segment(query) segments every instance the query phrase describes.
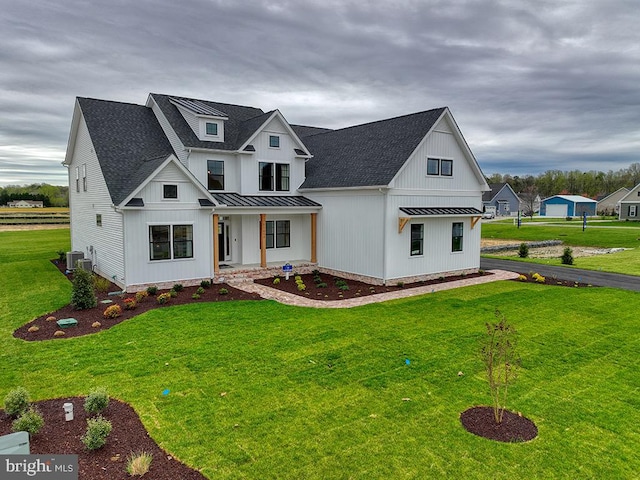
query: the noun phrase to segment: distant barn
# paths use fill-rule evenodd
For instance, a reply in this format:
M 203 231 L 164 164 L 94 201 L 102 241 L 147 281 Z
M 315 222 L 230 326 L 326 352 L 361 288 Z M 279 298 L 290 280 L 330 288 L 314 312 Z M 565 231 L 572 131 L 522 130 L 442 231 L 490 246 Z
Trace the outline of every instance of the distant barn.
M 540 216 L 557 217 L 581 217 L 585 212 L 587 216 L 596 216 L 597 201 L 593 200 L 589 198 L 577 195 L 556 195 L 542 200 L 540 210 Z

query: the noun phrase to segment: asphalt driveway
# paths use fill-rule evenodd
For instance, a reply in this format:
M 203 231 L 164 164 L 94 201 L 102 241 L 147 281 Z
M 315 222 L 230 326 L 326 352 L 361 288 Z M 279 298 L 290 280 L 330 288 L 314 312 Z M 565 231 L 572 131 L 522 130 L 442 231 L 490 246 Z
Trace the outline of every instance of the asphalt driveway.
M 550 266 L 538 264 L 534 264 L 509 260 L 482 258 L 481 256 L 480 268 L 484 270 L 489 270 L 496 269 L 522 273 L 526 273 L 534 271 L 544 276 L 555 276 L 561 279 L 586 283 L 596 286 L 604 286 L 618 288 L 635 291 L 640 291 L 640 276 L 636 276 L 621 274 L 603 272 L 591 270 L 585 270 L 569 267 Z

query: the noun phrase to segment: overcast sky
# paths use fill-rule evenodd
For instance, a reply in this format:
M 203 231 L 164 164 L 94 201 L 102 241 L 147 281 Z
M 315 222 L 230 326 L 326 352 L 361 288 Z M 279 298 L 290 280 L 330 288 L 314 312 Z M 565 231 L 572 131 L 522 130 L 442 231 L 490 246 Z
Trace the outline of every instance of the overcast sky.
M 143 104 L 149 92 L 179 95 L 258 107 L 266 111 L 277 107 L 290 123 L 337 128 L 448 105 L 485 174 L 499 173 L 515 175 L 538 174 L 550 169 L 615 171 L 640 161 L 640 10 L 637 0 L 518 0 L 366 1 L 323 0 L 257 1 L 228 0 L 42 0 L 36 1 L 0 0 L 0 185 L 40 182 L 67 185 L 66 169 L 62 167 L 76 95 Z

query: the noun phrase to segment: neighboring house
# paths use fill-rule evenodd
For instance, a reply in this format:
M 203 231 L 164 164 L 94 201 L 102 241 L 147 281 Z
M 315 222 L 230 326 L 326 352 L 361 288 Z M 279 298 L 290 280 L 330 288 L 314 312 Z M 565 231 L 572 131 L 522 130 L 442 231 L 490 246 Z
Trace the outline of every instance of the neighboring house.
M 597 213 L 601 215 L 617 215 L 619 212 L 619 203 L 621 199 L 627 195 L 630 191 L 627 187 L 622 187 L 614 192 L 598 200 L 597 207 Z
M 508 183 L 497 183 L 493 184 L 488 184 L 491 190 L 484 193 L 482 198 L 484 210 L 495 210 L 497 216 L 507 216 L 516 215 L 520 209 L 521 200 Z
M 540 215 L 552 217 L 581 217 L 585 212 L 587 216 L 596 216 L 597 201 L 578 195 L 555 195 L 542 200 L 540 208 Z
M 640 184 L 638 184 L 629 191 L 619 202 L 619 220 L 633 220 L 637 221 L 640 220 Z
M 14 208 L 44 208 L 44 201 L 20 200 L 16 200 L 11 202 L 8 202 L 7 207 Z
M 91 259 L 95 271 L 131 292 L 149 285 L 195 284 L 203 279 L 221 279 L 235 272 L 255 276 L 268 276 L 281 270 L 283 263 L 295 263 L 298 270 L 320 268 L 380 284 L 473 271 L 479 269 L 481 196 L 488 187 L 478 165 L 447 107 L 337 130 L 290 125 L 278 110 L 266 112 L 256 108 L 150 93 L 145 106 L 84 98 L 77 98 L 65 162 L 69 170 L 72 249 Z

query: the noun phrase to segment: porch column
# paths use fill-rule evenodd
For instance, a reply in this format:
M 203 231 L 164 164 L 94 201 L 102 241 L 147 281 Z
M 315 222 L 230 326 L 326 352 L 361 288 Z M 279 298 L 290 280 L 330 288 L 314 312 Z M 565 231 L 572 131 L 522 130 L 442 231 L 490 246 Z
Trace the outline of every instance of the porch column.
M 218 232 L 219 226 L 219 214 L 213 214 L 213 249 L 214 263 L 213 261 L 214 269 L 214 273 L 216 276 L 219 272 L 219 236 Z
M 266 253 L 266 214 L 260 214 L 260 266 L 264 268 L 267 266 Z
M 311 213 L 311 256 L 310 261 L 313 263 L 317 263 L 317 244 L 316 240 L 317 236 L 317 213 Z

